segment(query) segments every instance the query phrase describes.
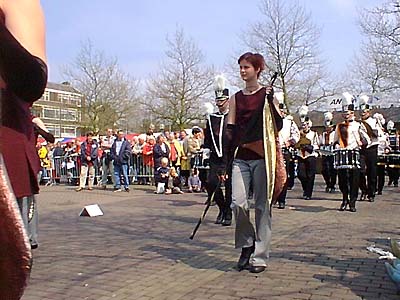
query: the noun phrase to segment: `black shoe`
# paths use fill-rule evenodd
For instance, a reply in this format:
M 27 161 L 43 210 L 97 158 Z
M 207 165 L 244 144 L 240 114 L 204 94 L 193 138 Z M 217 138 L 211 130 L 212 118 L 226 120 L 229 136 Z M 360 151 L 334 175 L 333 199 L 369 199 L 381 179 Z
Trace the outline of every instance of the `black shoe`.
M 348 206 L 344 203 L 342 203 L 339 209 L 339 211 L 345 211 L 346 210 L 346 206 Z
M 336 191 L 335 187 L 334 187 L 330 188 L 329 194 L 330 193 L 335 193 Z
M 330 188 L 328 187 L 326 187 L 325 190 L 326 193 L 329 193 L 330 192 Z
M 221 222 L 222 226 L 231 226 L 232 220 L 230 219 L 225 218 L 222 222 L 222 224 Z
M 222 224 L 223 218 L 224 220 L 224 215 L 222 211 L 219 211 L 219 213 L 216 219 L 215 224 Z
M 128 187 L 126 188 L 125 189 L 126 192 L 130 192 L 130 190 Z
M 307 200 L 311 200 L 311 197 L 309 196 L 305 196 L 305 198 L 303 199 Z
M 266 267 L 267 266 L 251 266 L 250 268 L 250 272 L 253 273 L 260 273 L 264 271 L 265 271 Z
M 374 200 L 375 202 L 374 197 L 368 197 L 368 201 L 370 202 L 374 202 Z
M 31 249 L 34 250 L 32 249 L 37 249 L 38 248 L 38 244 L 31 244 Z
M 285 209 L 285 203 L 279 203 L 278 205 L 278 209 Z
M 249 262 L 251 254 L 254 252 L 255 247 L 253 246 L 249 247 L 242 248 L 242 251 L 240 257 L 238 261 L 237 266 L 238 271 L 242 271 L 244 269 L 249 267 Z
M 382 195 L 382 191 L 378 191 L 377 194 L 378 195 Z
M 357 211 L 355 207 L 350 207 L 349 211 L 352 212 L 356 212 Z
M 232 222 L 232 210 L 229 208 L 225 211 L 224 218 L 221 224 L 223 225 L 221 226 L 230 226 Z

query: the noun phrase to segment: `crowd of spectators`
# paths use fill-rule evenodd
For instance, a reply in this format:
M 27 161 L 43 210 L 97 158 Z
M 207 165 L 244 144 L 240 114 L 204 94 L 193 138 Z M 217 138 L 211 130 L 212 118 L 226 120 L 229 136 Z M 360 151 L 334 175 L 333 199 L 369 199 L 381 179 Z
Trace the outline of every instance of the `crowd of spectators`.
M 129 192 L 129 185 L 134 183 L 140 185 L 154 185 L 158 193 L 183 193 L 186 187 L 188 192 L 199 192 L 205 190 L 206 174 L 201 174 L 205 172 L 207 158 L 202 156 L 203 131 L 198 127 L 194 127 L 188 133 L 184 130 L 173 132 L 166 131 L 159 133 L 153 133 L 151 127 L 147 133 L 134 136 L 128 140 L 123 131 L 115 132 L 109 128 L 104 135 L 93 136 L 91 132 L 87 133 L 85 139 L 77 139 L 65 143 L 59 142 L 54 144 L 38 142 L 37 149 L 41 161 L 42 171 L 38 174 L 41 184 L 57 184 L 65 178 L 70 184 L 79 185 L 76 191 L 82 191 L 87 184 L 90 192 L 95 185 L 107 190 L 107 184 L 112 184 L 114 191 L 119 192 L 124 191 Z

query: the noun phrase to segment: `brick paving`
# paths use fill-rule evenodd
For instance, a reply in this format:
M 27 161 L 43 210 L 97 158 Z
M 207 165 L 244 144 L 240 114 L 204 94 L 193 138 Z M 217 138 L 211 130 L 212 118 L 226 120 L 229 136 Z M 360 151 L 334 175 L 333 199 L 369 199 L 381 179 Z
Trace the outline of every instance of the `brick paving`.
M 378 260 L 378 255 L 367 251 L 366 247 L 372 244 L 388 250 L 387 237 L 400 239 L 400 203 L 399 188 L 387 187 L 374 203 L 357 202 L 358 213 L 336 211 L 340 204 L 341 193 L 325 194 L 322 178 L 318 176 L 313 200 L 300 200 L 300 185 L 297 181 L 295 188 L 288 193 L 288 207 L 284 210 L 273 209 L 273 238 L 271 258 L 268 270 L 260 274 L 252 274 L 247 271 L 238 272 L 234 268 L 240 251 L 233 249 L 233 228 L 213 224 L 217 213 L 217 207 L 211 208 L 207 217 L 193 241 L 188 238 L 204 207 L 205 194 L 154 195 L 152 187 L 131 186 L 131 192 L 116 193 L 100 190 L 75 192 L 73 187 L 64 185 L 43 187 L 39 199 L 40 233 L 40 246 L 34 253 L 34 264 L 29 285 L 22 299 L 31 300 L 94 299 L 98 300 L 115 299 L 161 300 L 174 299 L 212 300 L 299 299 L 400 299 L 395 287 L 385 273 L 383 262 Z M 84 205 L 100 204 L 105 216 L 89 218 L 77 216 Z

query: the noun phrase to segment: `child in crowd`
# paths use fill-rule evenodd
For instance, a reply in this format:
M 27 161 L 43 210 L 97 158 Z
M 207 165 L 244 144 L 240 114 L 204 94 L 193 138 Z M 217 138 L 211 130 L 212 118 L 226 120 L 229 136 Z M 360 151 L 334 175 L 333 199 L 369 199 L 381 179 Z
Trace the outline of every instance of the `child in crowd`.
M 170 178 L 171 182 L 170 187 L 172 187 L 172 191 L 170 191 L 174 194 L 183 194 L 183 191 L 181 190 L 182 184 L 181 180 L 179 175 L 174 167 L 171 167 L 170 172 Z
M 164 157 L 161 160 L 161 166 L 156 169 L 155 179 L 157 191 L 156 189 L 155 193 L 163 193 L 165 192 L 171 193 L 170 191 L 168 192 L 168 188 L 169 170 L 170 172 L 168 165 L 169 163 L 168 158 Z
M 199 177 L 198 170 L 199 169 L 196 168 L 192 169 L 191 175 L 188 180 L 189 191 L 190 193 L 195 192 L 201 192 L 201 182 Z

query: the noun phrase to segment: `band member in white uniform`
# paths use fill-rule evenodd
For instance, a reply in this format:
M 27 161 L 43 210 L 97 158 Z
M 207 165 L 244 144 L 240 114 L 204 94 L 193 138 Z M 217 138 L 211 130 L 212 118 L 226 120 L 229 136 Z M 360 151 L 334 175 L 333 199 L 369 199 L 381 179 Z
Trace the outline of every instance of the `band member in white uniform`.
M 349 203 L 350 212 L 356 212 L 356 202 L 358 195 L 360 166 L 359 163 L 359 150 L 363 142 L 362 142 L 365 136 L 362 132 L 361 124 L 355 120 L 353 98 L 348 92 L 343 94 L 342 103 L 342 114 L 344 121 L 338 124 L 335 131 L 334 142 L 338 150 L 335 153 L 335 166 L 338 170 L 339 186 L 343 196 L 342 199 L 342 203 L 339 209 L 340 211 L 344 211 Z
M 387 163 L 387 170 L 389 179 L 388 186 L 390 186 L 393 184 L 394 187 L 398 187 L 398 183 L 400 175 L 400 137 L 396 130 L 394 126 L 394 122 L 390 120 L 387 123 L 387 130 L 389 134 L 389 138 L 390 150 L 389 157 Z
M 365 129 L 369 137 L 369 141 L 367 145 L 361 149 L 361 160 L 365 162 L 365 172 L 362 171 L 360 178 L 360 188 L 364 197 L 361 198 L 364 200 L 366 195 L 369 202 L 374 202 L 375 198 L 377 179 L 377 168 L 378 148 L 379 142 L 378 138 L 384 135 L 383 129 L 381 124 L 376 119 L 371 116 L 370 106 L 368 103 L 369 97 L 366 95 L 362 95 L 359 102 L 361 113 L 361 121 L 362 125 Z
M 284 118 L 283 119 L 283 126 L 279 133 L 279 141 L 281 146 L 286 168 L 287 178 L 286 184 L 282 192 L 278 198 L 278 209 L 284 209 L 286 204 L 286 197 L 289 184 L 289 181 L 294 182 L 294 148 L 295 144 L 299 141 L 300 137 L 300 133 L 298 128 L 296 124 L 293 120 L 293 116 L 287 115 L 287 111 L 284 102 L 283 92 L 278 92 L 274 94 L 276 98 L 279 102 L 279 106 L 281 114 Z
M 378 141 L 379 141 L 377 153 L 378 153 L 377 166 L 377 185 L 376 187 L 377 195 L 382 195 L 385 179 L 386 160 L 386 156 L 389 152 L 390 151 L 389 140 L 389 136 L 386 132 L 384 128 L 382 128 L 383 134 L 378 137 Z M 386 123 L 384 118 L 382 114 L 376 113 L 373 116 L 382 126 L 383 127 Z
M 321 134 L 320 139 L 320 152 L 322 156 L 322 168 L 321 172 L 323 176 L 324 180 L 326 184 L 326 189 L 324 190 L 328 193 L 332 193 L 335 192 L 335 187 L 337 179 L 337 172 L 334 166 L 334 159 L 333 146 L 335 131 L 335 126 L 332 121 L 333 119 L 333 114 L 330 112 L 324 112 L 324 119 L 325 131 Z
M 316 159 L 318 155 L 317 151 L 319 148 L 319 140 L 317 132 L 311 130 L 312 123 L 308 116 L 308 107 L 304 105 L 305 106 L 300 107 L 299 112 L 301 122 L 302 122 L 300 134 L 300 138 L 298 142 L 295 147 L 298 149 L 298 169 L 297 174 L 302 186 L 303 192 L 303 198 L 307 200 L 311 200 L 314 185 L 316 170 Z

